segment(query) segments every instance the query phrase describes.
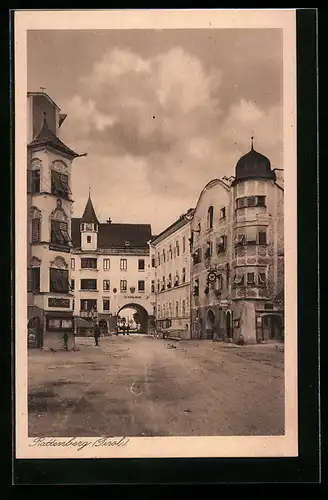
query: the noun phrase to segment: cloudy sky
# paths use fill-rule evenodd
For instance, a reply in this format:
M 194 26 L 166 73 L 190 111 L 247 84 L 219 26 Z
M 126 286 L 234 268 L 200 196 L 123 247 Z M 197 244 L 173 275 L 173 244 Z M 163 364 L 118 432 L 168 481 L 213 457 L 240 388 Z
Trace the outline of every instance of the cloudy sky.
M 154 234 L 160 232 L 189 208 L 195 206 L 200 192 L 206 183 L 217 177 L 233 175 L 235 166 L 240 156 L 249 150 L 251 134 L 255 136 L 254 147 L 270 158 L 273 167 L 283 168 L 282 119 L 282 32 L 274 29 L 227 29 L 185 30 L 32 31 L 28 32 L 28 91 L 39 91 L 40 87 L 45 87 L 48 94 L 68 116 L 61 130 L 61 139 L 79 153 L 87 152 L 89 156 L 73 161 L 72 188 L 74 196 L 74 216 L 79 217 L 83 211 L 90 187 L 96 211 L 102 222 L 110 216 L 113 222 L 151 223 Z

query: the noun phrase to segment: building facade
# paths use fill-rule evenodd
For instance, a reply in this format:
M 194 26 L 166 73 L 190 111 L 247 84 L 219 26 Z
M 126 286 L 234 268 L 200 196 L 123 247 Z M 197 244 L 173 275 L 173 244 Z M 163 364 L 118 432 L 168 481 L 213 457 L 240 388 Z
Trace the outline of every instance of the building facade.
M 28 277 L 27 308 L 29 339 L 31 345 L 39 347 L 57 348 L 64 345 L 68 348 L 73 347 L 73 296 L 69 288 L 69 271 L 71 244 L 71 207 L 73 202 L 71 188 L 71 176 L 72 162 L 78 155 L 60 140 L 59 133 L 66 116 L 46 93 L 36 92 L 27 95 L 28 117 L 27 160 L 27 269 Z
M 155 306 L 157 326 L 166 330 L 172 335 L 175 335 L 181 338 L 190 338 L 190 225 L 190 221 L 192 217 L 192 209 L 186 214 L 182 215 L 179 219 L 152 240 L 151 245 L 151 251 L 153 266 L 154 264 L 151 286 L 155 293 Z
M 283 210 L 283 189 L 277 178 L 268 158 L 255 151 L 252 144 L 251 150 L 238 161 L 233 179 L 214 179 L 201 192 L 191 223 L 192 264 L 191 269 L 192 291 L 191 298 L 191 325 L 193 338 L 218 339 L 250 343 L 271 339 L 283 340 L 284 310 L 284 233 Z
M 127 307 L 134 309 L 139 313 L 141 330 L 145 334 L 153 324 L 154 312 L 154 295 L 151 285 L 151 276 L 152 272 L 149 245 L 151 238 L 151 226 L 147 224 L 119 224 L 113 223 L 109 220 L 105 223 L 101 223 L 97 218 L 92 201 L 89 195 L 82 218 L 72 218 L 72 236 L 73 248 L 70 257 L 70 281 L 71 289 L 74 294 L 74 317 L 83 319 L 90 322 L 90 329 L 96 320 L 104 334 L 116 332 L 118 315 Z

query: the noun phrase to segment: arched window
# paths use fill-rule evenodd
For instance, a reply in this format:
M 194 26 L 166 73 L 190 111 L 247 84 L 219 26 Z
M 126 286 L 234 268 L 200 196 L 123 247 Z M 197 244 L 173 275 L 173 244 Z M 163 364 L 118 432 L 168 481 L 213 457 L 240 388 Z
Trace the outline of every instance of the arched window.
M 208 210 L 207 221 L 207 227 L 208 229 L 212 229 L 213 227 L 213 213 L 214 211 L 213 206 L 210 206 Z

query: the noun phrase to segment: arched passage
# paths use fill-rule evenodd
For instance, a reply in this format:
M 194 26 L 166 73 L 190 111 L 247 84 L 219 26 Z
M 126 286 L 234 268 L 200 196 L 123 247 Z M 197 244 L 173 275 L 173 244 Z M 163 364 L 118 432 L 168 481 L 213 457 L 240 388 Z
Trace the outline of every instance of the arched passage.
M 135 303 L 129 303 L 124 305 L 117 311 L 117 325 L 118 331 L 124 331 L 123 328 L 126 327 L 130 320 L 132 320 L 129 326 L 131 325 L 134 326 L 135 324 L 135 328 L 129 328 L 131 333 L 135 332 L 147 334 L 148 332 L 148 322 L 149 316 L 147 311 L 144 307 L 139 304 Z M 133 318 L 129 318 L 129 321 L 124 315 L 124 310 L 128 310 L 126 309 L 131 309 L 135 311 Z
M 211 308 L 207 311 L 206 318 L 206 338 L 209 339 L 213 339 L 214 331 L 215 319 L 215 315 Z
M 274 313 L 270 312 L 272 313 L 267 313 L 261 314 L 261 340 L 265 340 L 282 341 L 284 340 L 284 321 L 282 315 L 278 313 Z

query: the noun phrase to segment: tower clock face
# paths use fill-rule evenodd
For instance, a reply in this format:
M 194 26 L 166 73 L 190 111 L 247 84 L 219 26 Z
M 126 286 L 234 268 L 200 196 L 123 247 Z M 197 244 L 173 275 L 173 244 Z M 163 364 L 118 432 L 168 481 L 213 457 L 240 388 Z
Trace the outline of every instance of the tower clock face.
M 86 226 L 87 231 L 88 230 L 92 230 L 92 225 L 93 227 L 92 223 L 87 223 Z

